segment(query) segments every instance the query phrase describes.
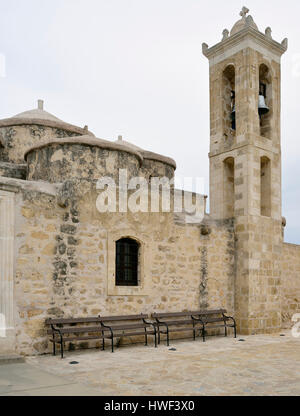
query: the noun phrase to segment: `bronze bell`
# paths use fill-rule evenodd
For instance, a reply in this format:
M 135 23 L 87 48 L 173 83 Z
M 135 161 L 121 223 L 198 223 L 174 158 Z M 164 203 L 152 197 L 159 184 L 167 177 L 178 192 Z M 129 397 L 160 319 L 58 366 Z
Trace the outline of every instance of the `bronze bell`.
M 259 96 L 258 111 L 260 118 L 263 115 L 267 114 L 270 111 L 265 102 L 265 96 L 260 94 Z

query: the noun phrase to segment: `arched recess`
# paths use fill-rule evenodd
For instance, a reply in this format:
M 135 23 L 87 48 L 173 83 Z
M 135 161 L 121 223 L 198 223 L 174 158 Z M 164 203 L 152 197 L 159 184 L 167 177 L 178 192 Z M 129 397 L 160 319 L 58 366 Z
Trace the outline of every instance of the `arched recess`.
M 224 136 L 228 138 L 232 137 L 235 133 L 236 128 L 235 105 L 235 69 L 234 65 L 230 64 L 225 68 L 223 72 L 222 83 L 223 110 L 223 126 Z
M 261 157 L 261 178 L 260 182 L 261 194 L 261 215 L 263 216 L 270 217 L 271 215 L 271 162 L 269 158 L 265 156 Z
M 259 95 L 264 97 L 266 112 L 260 115 L 260 135 L 269 139 L 273 138 L 272 137 L 272 128 L 273 104 L 273 95 L 272 76 L 271 71 L 266 64 L 262 63 L 259 67 Z
M 235 203 L 235 186 L 234 182 L 235 170 L 235 162 L 233 157 L 229 157 L 223 161 L 223 192 L 224 214 L 224 218 L 230 218 L 234 217 Z

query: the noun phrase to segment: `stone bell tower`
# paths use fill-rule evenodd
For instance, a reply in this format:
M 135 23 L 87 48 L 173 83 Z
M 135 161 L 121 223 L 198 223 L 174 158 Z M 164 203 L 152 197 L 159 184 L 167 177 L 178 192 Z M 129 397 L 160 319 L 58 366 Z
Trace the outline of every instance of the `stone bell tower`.
M 210 212 L 212 217 L 218 219 L 227 219 L 234 218 L 236 235 L 235 311 L 240 333 L 247 334 L 277 332 L 281 326 L 281 260 L 282 238 L 281 189 L 281 160 L 280 119 L 281 103 L 280 90 L 281 86 L 280 65 L 281 56 L 287 49 L 287 38 L 280 43 L 273 40 L 270 27 L 261 33 L 245 6 L 240 13 L 241 18 L 233 27 L 231 31 L 224 29 L 222 41 L 211 47 L 203 43 L 203 53 L 209 60 L 210 74 Z

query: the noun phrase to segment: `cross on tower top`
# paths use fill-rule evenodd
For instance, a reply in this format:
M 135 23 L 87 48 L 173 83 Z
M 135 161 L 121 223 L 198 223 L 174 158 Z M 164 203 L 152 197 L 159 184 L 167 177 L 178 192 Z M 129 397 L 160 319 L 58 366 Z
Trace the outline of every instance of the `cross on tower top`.
M 246 7 L 244 6 L 242 9 L 241 13 L 240 11 L 240 16 L 242 16 L 242 18 L 245 18 L 247 14 L 248 14 L 250 10 Z

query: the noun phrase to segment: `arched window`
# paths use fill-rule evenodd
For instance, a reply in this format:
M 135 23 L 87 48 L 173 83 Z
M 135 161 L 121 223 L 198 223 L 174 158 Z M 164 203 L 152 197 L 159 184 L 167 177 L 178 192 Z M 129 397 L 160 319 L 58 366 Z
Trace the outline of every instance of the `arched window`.
M 223 126 L 225 137 L 230 138 L 236 129 L 235 94 L 235 69 L 233 65 L 228 65 L 223 72 Z
M 261 215 L 264 216 L 270 217 L 271 215 L 271 163 L 270 159 L 266 157 L 262 157 L 261 160 Z
M 235 203 L 235 162 L 233 157 L 229 157 L 223 162 L 224 166 L 223 168 L 224 170 L 224 181 L 223 185 L 224 199 L 224 218 L 230 218 L 234 217 Z
M 133 239 L 127 238 L 122 238 L 116 242 L 116 286 L 138 286 L 138 267 L 139 247 L 139 243 Z

